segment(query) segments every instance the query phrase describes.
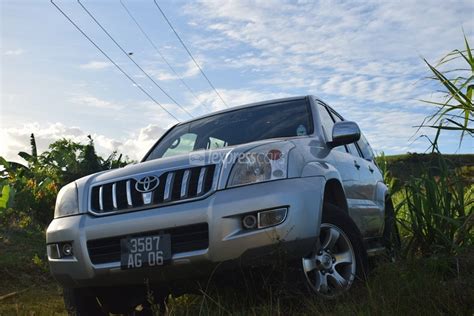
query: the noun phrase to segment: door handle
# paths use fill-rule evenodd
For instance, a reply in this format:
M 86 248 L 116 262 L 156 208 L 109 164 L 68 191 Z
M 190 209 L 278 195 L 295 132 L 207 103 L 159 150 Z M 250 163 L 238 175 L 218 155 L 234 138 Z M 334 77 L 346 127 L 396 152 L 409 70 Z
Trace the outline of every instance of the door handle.
M 370 172 L 373 173 L 374 171 L 374 169 L 370 166 L 368 167 Z
M 354 160 L 354 165 L 357 169 L 358 170 L 359 170 L 361 166 L 358 164 L 356 160 Z

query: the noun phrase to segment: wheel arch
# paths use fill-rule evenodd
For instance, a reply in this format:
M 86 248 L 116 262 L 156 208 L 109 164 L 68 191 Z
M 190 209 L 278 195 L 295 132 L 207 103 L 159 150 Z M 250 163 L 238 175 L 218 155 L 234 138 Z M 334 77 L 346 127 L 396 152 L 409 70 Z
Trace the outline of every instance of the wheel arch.
M 348 204 L 343 187 L 339 179 L 331 178 L 326 181 L 324 189 L 323 199 L 323 203 L 329 203 L 336 206 L 340 208 L 347 214 L 349 214 Z
M 319 196 L 318 194 L 318 199 L 323 199 L 320 207 L 320 212 L 322 215 L 324 203 L 330 203 L 341 208 L 345 212 L 349 215 L 349 210 L 345 192 L 342 183 L 341 177 L 336 167 L 331 164 L 326 162 L 319 162 L 311 162 L 305 165 L 302 171 L 302 177 L 315 176 L 319 176 L 324 177 L 325 180 L 323 190 Z

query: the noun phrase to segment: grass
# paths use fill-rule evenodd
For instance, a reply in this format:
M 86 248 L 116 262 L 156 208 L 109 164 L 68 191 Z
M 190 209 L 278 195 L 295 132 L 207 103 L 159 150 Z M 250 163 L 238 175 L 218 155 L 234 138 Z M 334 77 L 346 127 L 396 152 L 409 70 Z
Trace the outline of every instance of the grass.
M 333 301 L 326 301 L 313 297 L 308 297 L 288 290 L 274 294 L 271 289 L 256 289 L 252 292 L 238 291 L 232 288 L 210 290 L 203 295 L 187 295 L 176 298 L 171 298 L 168 305 L 169 315 L 312 315 L 323 312 L 330 315 L 398 315 L 402 314 L 419 315 L 472 315 L 474 308 L 474 249 L 468 249 L 456 257 L 449 258 L 443 257 L 419 258 L 394 264 L 390 263 L 382 263 L 372 270 L 367 283 L 359 283 L 350 293 Z M 61 296 L 61 289 L 48 274 L 42 261 L 44 254 L 43 232 L 35 230 L 11 230 L 0 230 L 0 296 L 14 292 L 18 294 L 0 301 L 0 315 L 66 315 Z
M 0 297 L 6 295 L 16 292 L 16 294 L 0 301 L 0 315 L 66 315 L 61 296 L 61 289 L 49 275 L 45 261 L 45 248 L 44 233 L 37 229 L 0 229 Z

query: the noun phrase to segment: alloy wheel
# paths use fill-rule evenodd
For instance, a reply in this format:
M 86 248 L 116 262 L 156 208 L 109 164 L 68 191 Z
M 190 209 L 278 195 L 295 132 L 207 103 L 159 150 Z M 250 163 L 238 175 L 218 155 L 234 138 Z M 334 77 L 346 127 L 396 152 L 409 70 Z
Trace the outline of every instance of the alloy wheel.
M 317 293 L 326 297 L 334 297 L 349 289 L 353 282 L 356 272 L 356 263 L 355 254 L 351 242 L 345 233 L 337 226 L 327 223 L 321 224 L 320 238 L 320 247 L 308 257 L 302 259 L 303 270 L 310 288 Z

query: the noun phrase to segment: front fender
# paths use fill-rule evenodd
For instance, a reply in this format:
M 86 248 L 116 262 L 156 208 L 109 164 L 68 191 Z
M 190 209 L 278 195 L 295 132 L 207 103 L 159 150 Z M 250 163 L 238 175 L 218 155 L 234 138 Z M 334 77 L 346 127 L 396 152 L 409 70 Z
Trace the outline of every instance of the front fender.
M 338 170 L 331 164 L 324 162 L 309 162 L 304 166 L 302 170 L 301 177 L 307 177 L 320 176 L 325 177 L 326 181 L 330 179 L 337 179 L 341 184 L 342 182 L 341 177 Z

